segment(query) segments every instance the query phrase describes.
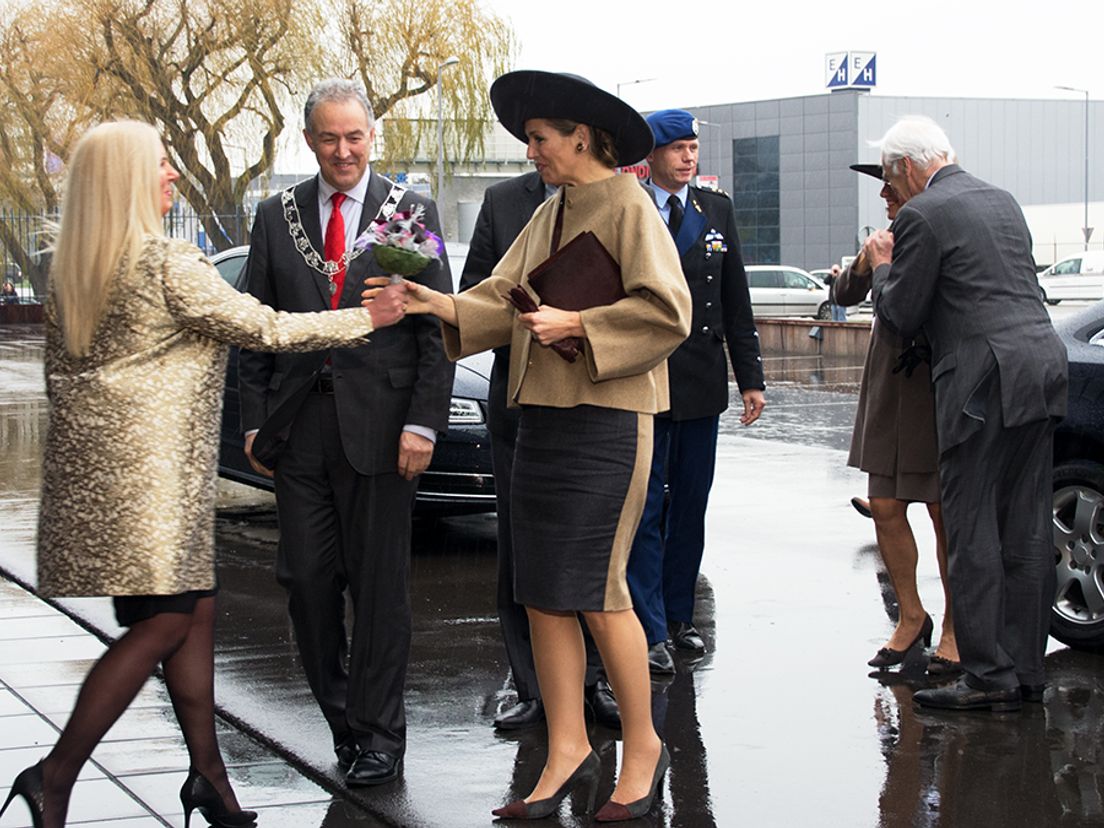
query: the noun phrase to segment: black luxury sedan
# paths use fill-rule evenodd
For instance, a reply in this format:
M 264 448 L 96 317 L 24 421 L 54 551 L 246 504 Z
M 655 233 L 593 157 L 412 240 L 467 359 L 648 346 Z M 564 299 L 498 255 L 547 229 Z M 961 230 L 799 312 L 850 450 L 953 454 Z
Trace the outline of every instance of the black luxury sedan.
M 416 500 L 416 513 L 423 515 L 466 514 L 495 511 L 494 485 L 486 413 L 492 355 L 488 352 L 464 359 L 457 363 L 450 409 L 449 429 L 438 438 L 431 465 L 421 477 Z M 237 383 L 237 349 L 232 347 L 228 364 L 220 441 L 219 474 L 227 479 L 272 490 L 272 480 L 256 473 L 250 466 L 244 454 Z M 213 255 L 212 260 L 222 277 L 237 289 L 243 289 L 243 273 L 249 247 L 241 246 Z M 450 264 L 456 274 L 463 265 L 463 250 L 449 245 Z
M 1057 573 L 1057 589 L 1052 609 L 1051 634 L 1060 641 L 1074 647 L 1104 651 L 1104 302 L 1098 302 L 1056 324 L 1056 329 L 1067 347 L 1069 360 L 1069 403 L 1067 416 L 1058 426 L 1055 437 L 1053 487 L 1053 539 Z

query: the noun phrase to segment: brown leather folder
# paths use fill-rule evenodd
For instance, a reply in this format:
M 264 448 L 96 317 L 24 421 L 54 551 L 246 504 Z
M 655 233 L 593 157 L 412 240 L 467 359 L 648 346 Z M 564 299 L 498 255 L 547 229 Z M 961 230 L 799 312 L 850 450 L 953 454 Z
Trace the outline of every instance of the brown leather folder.
M 621 278 L 620 267 L 592 231 L 585 231 L 577 236 L 539 265 L 528 276 L 528 283 L 538 295 L 542 304 L 565 310 L 577 311 L 610 304 L 626 297 Z M 564 359 L 573 363 L 582 346 L 581 339 L 572 337 L 552 346 Z M 521 297 L 507 297 L 523 312 L 532 312 L 530 308 L 522 307 Z

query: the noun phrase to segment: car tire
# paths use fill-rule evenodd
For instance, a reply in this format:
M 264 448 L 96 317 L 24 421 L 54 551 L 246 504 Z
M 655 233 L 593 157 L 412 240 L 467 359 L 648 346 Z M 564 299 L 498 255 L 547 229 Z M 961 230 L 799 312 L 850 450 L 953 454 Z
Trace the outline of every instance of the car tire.
M 831 307 L 829 303 L 825 302 L 820 305 L 817 311 L 816 319 L 826 321 L 831 319 Z
M 1044 304 L 1048 304 L 1047 295 L 1045 289 L 1041 286 L 1038 287 L 1039 291 L 1040 299 Z
M 1104 465 L 1090 461 L 1072 460 L 1062 462 L 1054 468 L 1053 479 L 1052 535 L 1057 577 L 1056 591 L 1052 605 L 1050 632 L 1057 640 L 1074 648 L 1104 652 Z

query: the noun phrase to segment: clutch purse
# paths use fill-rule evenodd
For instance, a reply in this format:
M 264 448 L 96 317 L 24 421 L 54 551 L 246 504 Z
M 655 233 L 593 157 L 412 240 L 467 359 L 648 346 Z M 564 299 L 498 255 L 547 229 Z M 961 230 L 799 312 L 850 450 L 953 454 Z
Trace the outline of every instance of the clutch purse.
M 564 310 L 575 311 L 611 304 L 626 297 L 621 278 L 621 268 L 592 231 L 585 231 L 577 236 L 530 272 L 528 276 L 528 283 L 538 295 L 542 303 Z M 506 297 L 520 312 L 534 312 L 538 306 L 523 288 L 515 285 Z M 553 344 L 553 349 L 568 362 L 574 362 L 583 345 L 579 338 L 572 337 Z

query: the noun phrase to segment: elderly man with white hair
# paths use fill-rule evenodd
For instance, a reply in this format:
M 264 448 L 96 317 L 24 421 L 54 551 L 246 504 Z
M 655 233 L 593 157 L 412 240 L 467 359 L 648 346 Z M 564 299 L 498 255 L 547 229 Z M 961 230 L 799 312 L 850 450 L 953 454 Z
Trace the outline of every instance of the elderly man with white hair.
M 878 141 L 885 179 L 905 202 L 889 230 L 873 233 L 864 248 L 873 266 L 873 299 L 879 322 L 905 338 L 923 332 L 931 344 L 941 487 L 957 639 L 964 675 L 955 685 L 918 691 L 914 697 L 919 705 L 952 710 L 1016 710 L 1023 701 L 1041 701 L 1046 680 L 1043 663 L 1055 577 L 1050 534 L 1050 489 L 1054 424 L 1066 411 L 1067 354 L 1039 300 L 1028 229 L 1014 197 L 960 169 L 946 134 L 929 119 L 912 116 L 900 120 Z

